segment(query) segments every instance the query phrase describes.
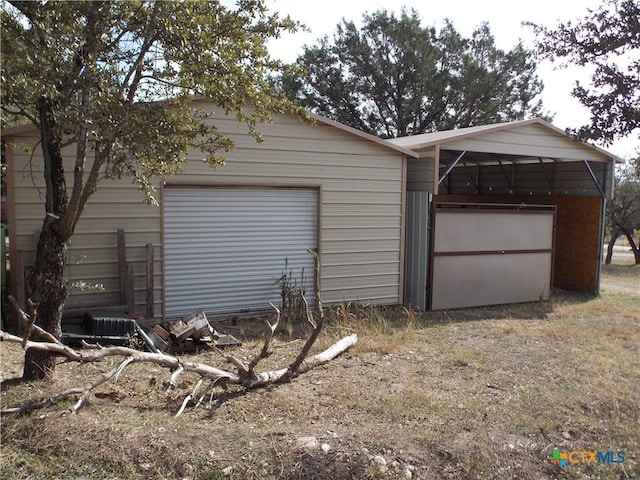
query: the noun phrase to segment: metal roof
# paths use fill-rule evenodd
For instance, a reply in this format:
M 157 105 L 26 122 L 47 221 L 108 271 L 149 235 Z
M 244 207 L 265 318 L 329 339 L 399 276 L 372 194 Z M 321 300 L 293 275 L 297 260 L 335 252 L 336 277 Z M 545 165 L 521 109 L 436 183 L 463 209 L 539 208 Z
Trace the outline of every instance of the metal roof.
M 486 135 L 502 131 L 515 130 L 525 126 L 534 125 L 541 126 L 548 130 L 549 135 L 562 136 L 575 143 L 575 147 L 579 149 L 588 149 L 597 152 L 602 155 L 604 159 L 611 160 L 617 163 L 624 163 L 623 159 L 597 146 L 590 143 L 578 140 L 567 133 L 563 130 L 539 118 L 525 120 L 462 128 L 456 129 L 396 138 L 387 141 L 412 150 L 418 150 L 438 145 L 443 146 L 453 142 L 465 139 L 477 138 Z M 527 156 L 526 145 L 522 145 L 522 154 Z

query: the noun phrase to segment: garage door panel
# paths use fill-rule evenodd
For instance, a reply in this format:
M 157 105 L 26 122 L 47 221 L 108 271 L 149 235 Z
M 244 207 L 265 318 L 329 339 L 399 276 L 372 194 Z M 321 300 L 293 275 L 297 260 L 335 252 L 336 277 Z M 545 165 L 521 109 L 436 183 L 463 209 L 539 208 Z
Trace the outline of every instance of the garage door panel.
M 522 205 L 502 205 L 498 208 L 475 204 L 446 204 L 436 204 L 434 209 L 430 306 L 434 310 L 475 306 L 534 301 L 548 298 L 551 288 L 555 216 L 555 208 L 551 206 L 527 206 L 524 211 Z
M 539 213 L 532 213 L 520 212 L 516 211 L 512 212 L 452 212 L 439 215 L 435 238 L 437 248 L 436 252 L 511 250 L 540 249 L 549 248 L 549 233 L 553 228 L 553 216 L 545 212 Z
M 549 297 L 549 284 L 552 258 L 551 253 L 535 253 L 510 255 L 506 254 L 462 256 L 443 256 L 434 259 L 433 274 L 438 279 L 434 284 L 432 309 L 437 310 L 441 309 L 535 301 Z
M 270 301 L 279 304 L 278 286 L 273 284 L 282 274 L 287 262 L 287 268 L 298 281 L 304 268 L 305 290 L 313 292 L 313 258 L 306 249 L 317 249 L 318 191 L 313 189 L 248 188 L 175 188 L 167 187 L 164 194 L 165 298 L 167 317 L 184 316 L 198 309 L 214 314 L 266 309 Z

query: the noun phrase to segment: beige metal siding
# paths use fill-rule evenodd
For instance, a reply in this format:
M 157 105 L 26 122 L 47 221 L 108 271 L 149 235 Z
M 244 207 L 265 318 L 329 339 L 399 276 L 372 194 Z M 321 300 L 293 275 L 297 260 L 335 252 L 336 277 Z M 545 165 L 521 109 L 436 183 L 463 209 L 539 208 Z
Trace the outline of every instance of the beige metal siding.
M 437 181 L 435 178 L 435 146 L 419 151 L 420 159 L 407 159 L 407 191 L 420 191 L 433 193 L 434 185 Z
M 575 141 L 561 134 L 553 132 L 541 125 L 525 125 L 517 128 L 495 132 L 486 133 L 480 136 L 470 138 L 454 139 L 441 146 L 447 150 L 485 152 L 490 153 L 498 153 L 512 155 L 525 155 L 564 159 L 603 161 L 603 155 L 594 149 Z
M 257 144 L 244 125 L 201 103 L 212 114 L 211 119 L 223 133 L 229 134 L 238 147 L 227 155 L 227 164 L 214 170 L 202 162 L 198 151 L 191 152 L 185 172 L 166 179 L 172 185 L 320 186 L 320 247 L 322 262 L 322 293 L 324 302 L 357 301 L 391 304 L 400 302 L 402 191 L 402 153 L 325 124 L 308 125 L 289 115 L 276 115 L 273 123 L 259 126 L 265 141 Z M 70 246 L 70 258 L 79 260 L 70 265 L 69 273 L 73 281 L 89 280 L 104 285 L 104 291 L 73 291 L 68 306 L 86 306 L 118 302 L 117 240 L 116 231 L 120 227 L 126 230 L 127 259 L 134 263 L 137 312 L 145 312 L 145 243 L 153 243 L 155 251 L 154 281 L 156 317 L 162 313 L 161 208 L 146 205 L 142 195 L 128 178 L 118 181 L 103 181 L 82 217 Z M 41 200 L 32 182 L 31 170 L 36 183 L 43 192 L 40 152 L 37 148 L 32 163 L 28 154 L 15 150 L 16 216 L 15 236 L 17 249 L 26 251 L 26 265 L 33 261 L 33 232 L 40 229 L 44 213 Z M 72 168 L 73 148 L 64 150 L 69 172 Z
M 321 225 L 322 289 L 323 301 L 330 303 L 358 300 L 383 304 L 399 303 L 401 242 L 402 166 L 401 155 L 364 139 L 323 124 L 307 125 L 290 116 L 277 115 L 274 122 L 260 127 L 265 142 L 257 144 L 247 135 L 233 138 L 239 148 L 227 155 L 227 164 L 213 171 L 201 162 L 193 161 L 182 174 L 169 180 L 169 184 L 257 185 L 321 186 Z M 247 130 L 230 119 L 219 121 L 213 109 L 208 109 L 221 131 L 226 132 L 233 128 L 236 134 Z
M 125 229 L 127 249 L 127 261 L 133 264 L 136 312 L 145 313 L 145 275 L 146 243 L 154 244 L 154 312 L 161 312 L 161 256 L 159 207 L 144 204 L 144 197 L 130 180 L 114 181 L 105 180 L 101 183 L 82 215 L 68 249 L 66 273 L 70 283 L 70 295 L 67 302 L 67 308 L 119 304 L 119 290 L 117 256 L 117 228 Z M 15 201 L 15 227 L 10 239 L 15 242 L 15 250 L 22 252 L 26 269 L 33 263 L 35 247 L 44 216 L 44 183 L 40 148 L 38 146 L 32 155 L 20 149 L 13 149 L 13 166 Z M 75 149 L 71 146 L 63 150 L 66 166 L 67 186 L 70 191 L 72 183 L 72 168 Z M 14 145 L 32 145 L 33 137 L 13 138 Z

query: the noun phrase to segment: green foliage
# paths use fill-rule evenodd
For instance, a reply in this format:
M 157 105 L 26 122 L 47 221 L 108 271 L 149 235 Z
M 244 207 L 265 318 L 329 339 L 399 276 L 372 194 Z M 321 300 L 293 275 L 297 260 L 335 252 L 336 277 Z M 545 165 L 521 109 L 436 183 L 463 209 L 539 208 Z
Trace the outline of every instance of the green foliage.
M 338 26 L 332 40 L 321 38 L 316 46 L 307 47 L 297 62 L 310 74 L 307 79 L 284 75 L 281 85 L 288 94 L 316 112 L 364 131 L 384 137 L 395 137 L 466 126 L 514 120 L 540 115 L 541 103 L 536 98 L 542 89 L 529 51 L 519 44 L 507 52 L 497 48 L 487 23 L 481 24 L 468 39 L 461 36 L 449 21 L 439 33 L 434 27 L 423 27 L 416 11 L 403 10 L 400 17 L 383 10 L 363 16 L 363 27 L 359 30 L 354 23 L 343 20 Z
M 597 9 L 591 10 L 578 22 L 559 23 L 555 29 L 550 29 L 530 23 L 538 37 L 537 50 L 541 57 L 561 61 L 561 67 L 571 64 L 594 67 L 589 87 L 582 85 L 577 81 L 572 93 L 579 101 L 591 111 L 591 122 L 573 132 L 583 139 L 597 140 L 609 146 L 616 138 L 626 137 L 640 127 L 640 42 L 640 3 L 636 0 L 605 0 Z
M 214 167 L 223 163 L 222 154 L 233 148 L 232 140 L 220 133 L 204 111 L 194 109 L 193 98 L 203 98 L 245 124 L 257 141 L 262 140 L 257 128 L 258 122 L 269 121 L 273 112 L 304 113 L 297 105 L 278 93 L 268 78 L 276 73 L 293 74 L 296 69 L 268 56 L 267 42 L 282 33 L 294 31 L 300 26 L 290 19 L 267 14 L 264 0 L 237 0 L 235 9 L 220 1 L 90 1 L 10 2 L 2 0 L 0 13 L 2 45 L 0 99 L 2 119 L 29 121 L 39 129 L 46 188 L 44 199 L 46 213 L 32 269 L 27 280 L 30 298 L 38 304 L 38 324 L 55 335 L 60 335 L 60 317 L 67 293 L 64 277 L 65 249 L 87 204 L 102 179 L 129 177 L 140 187 L 149 203 L 154 203 L 154 189 L 157 179 L 180 171 L 184 167 L 188 150 L 202 151 L 203 160 Z M 24 378 L 33 380 L 56 368 L 53 355 L 35 355 L 26 350 Z M 71 175 L 65 175 L 66 160 L 62 153 L 64 146 L 76 146 Z
M 186 151 L 190 146 L 201 150 L 205 161 L 214 166 L 224 162 L 219 153 L 233 149 L 232 142 L 205 119 L 205 113 L 194 110 L 190 100 L 195 96 L 207 98 L 245 123 L 257 140 L 261 139 L 256 127 L 259 122 L 269 120 L 272 112 L 287 111 L 302 112 L 291 101 L 277 95 L 267 77 L 274 72 L 294 73 L 296 69 L 270 57 L 266 45 L 269 39 L 288 31 L 296 31 L 299 25 L 290 19 L 267 14 L 263 0 L 239 0 L 234 9 L 219 1 L 33 2 L 2 2 L 2 118 L 21 118 L 41 127 L 37 104 L 43 98 L 50 99 L 58 131 L 64 143 L 77 143 L 80 166 L 84 168 L 83 149 L 94 152 L 100 175 L 83 177 L 85 185 L 75 182 L 73 188 L 92 194 L 98 178 L 131 176 L 152 201 L 153 178 L 177 172 L 184 164 Z M 79 215 L 82 209 L 74 209 L 70 214 Z M 254 107 L 251 111 L 244 110 L 246 105 Z
M 143 340 L 141 339 L 137 333 L 133 333 L 128 335 L 126 340 L 125 345 L 129 348 L 141 351 L 145 351 L 145 344 Z

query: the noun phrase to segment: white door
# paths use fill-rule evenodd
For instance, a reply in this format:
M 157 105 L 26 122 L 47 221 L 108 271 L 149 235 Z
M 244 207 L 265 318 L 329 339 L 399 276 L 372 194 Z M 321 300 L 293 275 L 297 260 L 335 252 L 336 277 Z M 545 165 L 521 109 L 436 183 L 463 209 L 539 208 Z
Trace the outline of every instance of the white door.
M 307 250 L 317 248 L 318 191 L 313 189 L 276 188 L 166 187 L 163 196 L 164 221 L 163 240 L 164 244 L 165 318 L 181 317 L 199 310 L 214 314 L 269 309 L 269 302 L 280 305 L 279 288 L 274 283 L 285 272 L 285 264 L 298 283 L 303 282 L 310 302 L 313 298 L 313 257 Z

